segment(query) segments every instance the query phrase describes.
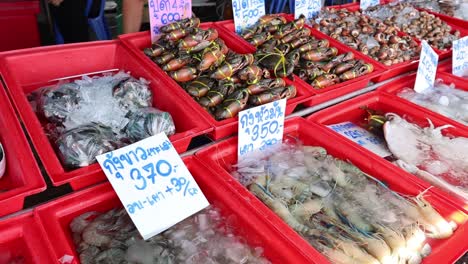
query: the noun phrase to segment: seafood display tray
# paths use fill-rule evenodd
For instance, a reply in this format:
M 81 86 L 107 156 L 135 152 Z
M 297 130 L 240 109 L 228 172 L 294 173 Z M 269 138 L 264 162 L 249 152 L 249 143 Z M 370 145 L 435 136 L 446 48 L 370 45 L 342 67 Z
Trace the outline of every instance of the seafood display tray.
M 95 74 L 102 71 L 117 70 L 129 71 L 131 75 L 138 78 L 142 77 L 150 82 L 149 86 L 153 93 L 153 106 L 170 113 L 176 126 L 176 134 L 169 138 L 176 149 L 180 153 L 186 151 L 192 139 L 197 136 L 209 133 L 212 129 L 209 123 L 202 118 L 193 118 L 189 117 L 195 112 L 180 91 L 171 86 L 165 79 L 161 79 L 154 75 L 118 41 L 104 41 L 100 42 L 47 47 L 9 52 L 0 59 L 0 66 L 7 88 L 36 150 L 55 187 L 69 182 L 74 190 L 107 180 L 98 163 L 72 170 L 66 170 L 61 163 L 41 124 L 39 119 L 27 99 L 28 94 L 46 85 L 50 86 L 57 83 L 57 79 L 72 76 L 76 78 L 85 74 Z
M 416 78 L 416 74 L 411 74 L 413 75 L 403 77 L 403 78 L 393 81 L 378 88 L 377 91 L 388 93 L 399 98 L 397 95 L 402 89 L 407 88 L 413 88 Z M 437 72 L 436 79 L 441 79 L 445 84 L 449 85 L 453 83 L 457 89 L 463 90 L 468 92 L 468 85 L 465 80 L 461 78 L 448 73 L 441 72 Z M 402 98 L 401 99 L 413 105 L 413 107 L 420 109 L 425 112 L 429 112 L 433 115 L 436 115 L 447 124 L 452 124 L 461 127 L 468 128 L 467 126 L 454 120 L 444 116 L 424 107 L 420 106 Z
M 119 37 L 124 44 L 132 51 L 135 57 L 138 57 L 145 62 L 146 67 L 156 76 L 160 79 L 164 80 L 165 84 L 172 87 L 180 92 L 182 92 L 186 102 L 194 108 L 196 115 L 208 121 L 212 125 L 213 129 L 211 136 L 214 140 L 224 138 L 231 135 L 236 134 L 238 125 L 238 117 L 230 118 L 219 121 L 216 120 L 188 94 L 182 89 L 179 84 L 168 75 L 157 65 L 143 53 L 143 49 L 151 46 L 150 35 L 149 31 L 137 33 L 126 34 Z M 206 29 L 214 26 L 219 31 L 219 36 L 225 43 L 228 48 L 240 54 L 252 53 L 256 50 L 251 47 L 242 43 L 236 39 L 231 38 L 228 34 L 226 34 L 212 23 L 202 23 L 199 28 Z M 286 107 L 286 115 L 291 114 L 295 109 L 298 106 L 312 97 L 313 95 L 308 88 L 300 84 L 295 83 L 288 79 L 285 78 L 287 85 L 295 84 L 297 90 L 297 94 L 295 98 L 288 99 Z
M 383 73 L 377 78 L 377 81 L 382 81 L 387 80 L 391 78 L 408 72 L 417 70 L 419 61 L 419 59 L 417 59 L 410 61 L 400 63 L 388 66 L 363 54 L 365 56 L 371 60 L 376 64 L 385 69 Z M 360 3 L 352 3 L 346 5 L 332 6 L 328 8 L 342 9 L 346 9 L 350 11 L 356 11 L 360 10 Z M 408 35 L 400 31 L 398 33 L 399 37 Z M 334 40 L 341 45 L 348 47 L 347 45 L 337 40 Z M 413 38 L 419 45 L 421 40 Z M 356 52 L 362 54 L 360 51 L 354 50 Z
M 295 83 L 299 83 L 304 86 L 315 95 L 303 104 L 309 106 L 313 106 L 337 98 L 366 87 L 371 82 L 381 80 L 380 74 L 384 74 L 384 67 L 378 65 L 375 61 L 359 52 L 354 50 L 326 35 L 310 27 L 311 31 L 311 36 L 315 37 L 318 39 L 326 39 L 330 42 L 330 47 L 334 47 L 338 49 L 338 54 L 342 54 L 348 52 L 352 52 L 356 59 L 360 59 L 373 65 L 374 69 L 372 73 L 350 80 L 333 85 L 320 89 L 316 89 L 312 86 L 299 78 L 299 77 L 293 74 Z M 214 23 L 227 35 L 230 35 L 230 38 L 235 39 L 236 42 L 244 44 L 254 50 L 256 50 L 254 46 L 249 43 L 240 36 L 235 33 L 233 20 L 229 20 Z M 285 17 L 288 21 L 292 21 L 294 17 L 285 15 Z
M 0 222 L 0 263 L 57 263 L 52 256 L 52 244 L 47 241 L 45 233 L 46 232 L 41 226 L 37 217 L 31 212 L 26 212 L 1 221 Z
M 302 118 L 290 118 L 285 123 L 283 141 L 294 141 L 298 139 L 305 145 L 320 146 L 326 149 L 329 154 L 337 158 L 349 161 L 365 172 L 384 182 L 393 190 L 402 194 L 417 195 L 425 190 L 424 186 L 407 177 L 401 172 L 389 169 L 382 160 L 377 160 L 365 151 L 353 145 L 319 125 L 309 122 Z M 310 263 L 330 263 L 323 256 L 293 230 L 272 211 L 229 174 L 232 165 L 237 164 L 237 138 L 234 137 L 206 148 L 196 153 L 196 157 L 203 161 L 205 165 L 217 172 L 219 178 L 236 190 L 237 199 L 247 201 L 252 211 L 256 211 L 262 215 L 265 221 L 269 223 L 289 238 L 292 244 L 306 254 L 309 259 Z M 432 188 L 427 193 L 426 198 L 443 216 L 456 222 L 459 226 L 453 235 L 448 239 L 436 241 L 428 240 L 432 248 L 432 253 L 424 259 L 423 263 L 450 263 L 455 261 L 467 250 L 465 240 L 468 233 L 467 215 L 459 209 L 437 195 L 433 195 Z
M 2 84 L 0 82 L 0 142 L 3 146 L 6 163 L 6 172 L 0 180 L 0 216 L 4 216 L 22 209 L 25 197 L 38 193 L 46 189 L 46 185 L 40 171 L 26 137 L 22 130 L 21 124 L 18 120 L 14 109 L 10 102 L 7 94 Z
M 464 29 L 468 29 L 468 21 L 454 17 L 449 16 L 444 14 L 435 12 L 427 9 L 423 9 L 423 8 L 419 10 L 423 10 L 431 14 L 433 14 L 436 16 L 437 16 L 443 20 L 459 28 Z
M 368 94 L 359 96 L 349 100 L 330 107 L 313 114 L 307 118 L 308 121 L 320 124 L 324 127 L 330 125 L 349 121 L 357 125 L 366 125 L 367 112 L 360 107 L 364 106 L 371 109 L 385 113 L 395 113 L 409 121 L 423 127 L 427 127 L 430 125 L 427 119 L 430 119 L 433 124 L 437 127 L 447 124 L 446 119 L 434 114 L 431 112 L 414 106 L 414 104 L 390 94 L 379 92 L 372 92 Z M 428 183 L 417 177 L 404 171 L 392 163 L 369 151 L 355 143 L 336 133 L 330 129 L 326 128 L 329 134 L 334 135 L 348 142 L 361 150 L 366 152 L 366 156 L 375 162 L 379 162 L 383 169 L 393 171 L 398 174 L 400 179 L 408 179 L 427 189 L 428 187 L 436 195 L 446 200 L 466 213 L 468 213 L 468 204 L 462 199 L 449 194 L 443 190 L 437 187 L 433 187 Z M 452 122 L 453 127 L 449 127 L 442 130 L 443 135 L 468 137 L 468 129 L 457 122 Z
M 289 242 L 281 233 L 267 225 L 252 213 L 246 203 L 235 199 L 232 191 L 222 182 L 218 181 L 216 177 L 193 156 L 183 158 L 185 163 L 197 182 L 200 188 L 211 204 L 220 209 L 222 214 L 230 217 L 230 225 L 234 227 L 236 234 L 244 238 L 246 243 L 252 247 L 262 247 L 265 258 L 275 263 L 308 263 L 300 252 L 289 246 Z M 72 233 L 69 227 L 70 222 L 76 217 L 84 213 L 91 211 L 105 212 L 122 206 L 116 194 L 109 183 L 105 183 L 80 191 L 44 205 L 37 208 L 36 213 L 43 227 L 47 229 L 47 238 L 53 245 L 55 259 L 59 259 L 66 254 L 74 257 L 72 264 L 78 263 L 78 258 L 72 238 Z
M 457 19 L 446 16 L 439 13 L 428 11 L 430 10 L 419 8 L 415 8 L 420 11 L 425 11 L 429 13 L 434 15 L 439 18 L 450 26 L 452 27 L 452 31 L 457 30 L 461 31 L 460 32 L 460 38 L 461 38 L 468 35 L 467 25 L 465 20 L 465 23 L 460 23 L 456 21 Z M 446 50 L 441 50 L 434 48 L 433 48 L 435 52 L 439 54 L 439 60 L 445 59 L 451 57 L 452 55 L 452 50 L 451 48 Z M 414 37 L 412 38 L 416 40 L 421 43 L 421 39 Z M 356 8 L 359 9 L 359 4 L 354 4 L 358 7 Z M 447 18 L 451 18 L 452 19 L 447 19 Z

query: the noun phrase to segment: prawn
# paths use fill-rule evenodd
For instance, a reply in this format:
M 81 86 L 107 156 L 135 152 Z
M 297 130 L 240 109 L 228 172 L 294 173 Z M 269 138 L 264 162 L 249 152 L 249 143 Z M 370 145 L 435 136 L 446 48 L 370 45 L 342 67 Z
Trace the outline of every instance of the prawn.
M 304 202 L 305 203 L 295 205 L 292 209 L 291 212 L 293 216 L 304 221 L 306 221 L 315 214 L 319 212 L 320 212 L 323 207 L 323 203 L 322 203 L 321 199 L 311 199 Z
M 279 200 L 274 198 L 269 194 L 266 191 L 263 187 L 256 183 L 254 183 L 249 186 L 249 190 L 253 193 L 264 203 L 272 210 L 284 221 L 291 227 L 296 231 L 302 234 L 315 235 L 316 233 L 315 231 L 297 221 L 286 206 Z
M 348 240 L 346 240 L 338 242 L 337 247 L 338 248 L 348 256 L 349 256 L 353 259 L 358 263 L 367 264 L 380 264 L 379 260 L 378 260 L 374 257 L 363 250 L 357 245 L 353 242 Z
M 447 222 L 431 205 L 431 204 L 426 201 L 423 196 L 426 190 L 413 199 L 416 203 L 418 209 L 422 216 L 427 222 L 427 223 L 433 227 L 432 232 L 428 234 L 429 237 L 438 239 L 442 239 L 450 237 L 453 233 L 457 226 L 454 222 Z

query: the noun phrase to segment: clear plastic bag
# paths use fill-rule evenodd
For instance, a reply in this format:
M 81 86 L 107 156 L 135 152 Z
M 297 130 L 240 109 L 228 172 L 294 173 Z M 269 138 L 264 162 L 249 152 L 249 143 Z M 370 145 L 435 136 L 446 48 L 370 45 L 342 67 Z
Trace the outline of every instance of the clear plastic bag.
M 95 123 L 89 123 L 64 132 L 57 140 L 56 143 L 59 153 L 60 158 L 65 166 L 71 168 L 84 167 L 96 162 L 95 157 L 118 148 L 121 145 L 115 134 L 113 133 L 111 128 Z
M 138 80 L 134 78 L 130 78 L 121 82 L 113 88 L 113 94 L 114 98 L 118 101 L 121 106 L 127 109 L 135 108 L 139 108 L 150 107 L 152 104 L 152 92 L 149 90 L 148 81 L 142 79 Z
M 134 78 L 126 72 L 121 71 L 117 73 L 108 73 L 95 77 L 84 76 L 80 79 L 69 83 L 60 83 L 54 87 L 46 87 L 37 93 L 31 94 L 30 99 L 38 114 L 44 117 L 43 127 L 51 141 L 56 143 L 60 158 L 64 166 L 71 169 L 86 166 L 95 162 L 95 156 L 113 150 L 118 146 L 134 142 L 159 133 L 164 132 L 169 136 L 175 133 L 175 125 L 169 113 L 160 111 L 151 107 L 153 99 L 148 80 Z
M 165 132 L 167 136 L 172 136 L 175 132 L 175 126 L 171 116 L 169 113 L 158 110 L 154 108 L 148 107 L 150 108 L 143 108 L 132 111 L 127 115 L 129 122 L 124 129 L 126 135 L 133 141 L 138 141 L 143 139 L 160 133 L 161 132 Z
M 37 112 L 50 122 L 58 124 L 64 122 L 68 115 L 79 107 L 79 103 L 82 101 L 82 97 L 80 95 L 79 86 L 74 83 L 64 83 L 66 84 L 61 84 L 57 87 L 47 87 L 41 90 L 39 94 L 37 105 Z

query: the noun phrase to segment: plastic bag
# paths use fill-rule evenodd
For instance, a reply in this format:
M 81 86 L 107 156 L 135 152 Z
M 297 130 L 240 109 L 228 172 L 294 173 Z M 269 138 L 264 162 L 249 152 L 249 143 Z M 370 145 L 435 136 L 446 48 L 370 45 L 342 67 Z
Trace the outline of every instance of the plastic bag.
M 58 88 L 54 87 L 49 87 L 42 89 L 39 95 L 37 106 L 37 112 L 50 122 L 59 124 L 65 121 L 65 120 L 69 114 L 79 107 L 79 103 L 83 100 L 80 95 L 79 86 L 74 83 L 66 83 L 58 86 Z
M 149 107 L 150 108 L 143 108 L 132 111 L 127 115 L 129 122 L 124 129 L 125 133 L 130 139 L 134 141 L 138 141 L 143 139 L 160 133 L 161 132 L 165 132 L 167 136 L 173 135 L 175 132 L 175 126 L 171 116 L 169 113 L 157 110 L 157 109 Z
M 119 147 L 120 143 L 111 128 L 95 123 L 89 123 L 91 124 L 86 124 L 65 132 L 57 139 L 56 144 L 58 148 L 60 158 L 65 166 L 71 168 L 84 167 L 96 162 L 95 157 L 97 156 L 113 150 Z
M 142 79 L 138 80 L 134 78 L 130 78 L 121 82 L 113 88 L 113 94 L 114 98 L 118 100 L 120 105 L 126 109 L 133 108 L 137 108 L 150 107 L 152 104 L 152 92 L 149 90 L 148 81 Z

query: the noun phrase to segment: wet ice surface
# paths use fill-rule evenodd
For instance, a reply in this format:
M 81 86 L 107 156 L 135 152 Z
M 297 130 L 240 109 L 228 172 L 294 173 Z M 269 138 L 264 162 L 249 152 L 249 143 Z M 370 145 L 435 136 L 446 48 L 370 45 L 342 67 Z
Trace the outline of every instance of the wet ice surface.
M 351 164 L 327 154 L 324 148 L 316 146 L 304 146 L 300 144 L 285 144 L 279 149 L 262 157 L 256 156 L 233 166 L 232 175 L 247 187 L 259 199 L 300 235 L 329 259 L 333 263 L 408 263 L 420 263 L 429 252 L 423 249 L 430 249 L 430 245 L 424 246 L 427 236 L 444 233 L 441 237 L 451 237 L 452 229 L 444 219 L 442 226 L 448 227 L 445 231 L 437 230 L 434 215 L 439 215 L 435 210 L 432 216 L 424 215 L 412 201 L 417 200 L 426 202 L 423 197 L 402 196 L 390 190 L 387 186 L 361 171 Z M 413 247 L 412 235 L 417 233 L 420 239 L 418 247 Z M 415 224 L 424 220 L 428 224 L 424 226 L 426 234 Z
M 175 126 L 170 114 L 152 107 L 153 97 L 148 81 L 141 79 L 137 80 L 127 73 L 122 71 L 115 74 L 108 74 L 92 77 L 85 76 L 81 79 L 68 83 L 60 83 L 55 87 L 48 87 L 40 90 L 33 95 L 32 105 L 37 105 L 37 114 L 47 122 L 44 126 L 50 140 L 54 142 L 59 152 L 60 159 L 65 167 L 72 168 L 87 166 L 95 162 L 95 156 L 163 132 L 168 136 L 175 134 Z
M 182 221 L 168 230 L 145 241 L 141 237 L 124 209 L 115 209 L 103 214 L 95 212 L 88 212 L 76 218 L 71 222 L 70 227 L 73 233 L 73 239 L 82 264 L 114 263 L 147 264 L 188 263 L 192 264 L 239 263 L 266 264 L 271 262 L 262 257 L 263 248 L 250 248 L 242 237 L 234 235 L 235 230 L 230 224 L 230 219 L 222 216 L 218 210 L 212 206 L 197 214 Z
M 399 92 L 398 96 L 438 113 L 468 126 L 468 92 L 455 88 L 454 84 L 448 85 L 444 84 L 442 81 L 438 80 L 432 89 L 428 89 L 422 93 L 417 93 L 412 89 L 406 88 Z

